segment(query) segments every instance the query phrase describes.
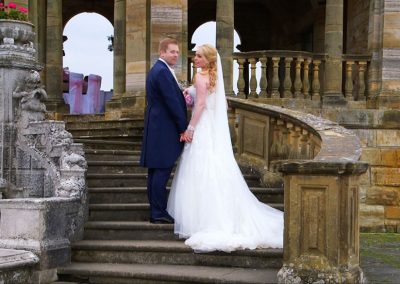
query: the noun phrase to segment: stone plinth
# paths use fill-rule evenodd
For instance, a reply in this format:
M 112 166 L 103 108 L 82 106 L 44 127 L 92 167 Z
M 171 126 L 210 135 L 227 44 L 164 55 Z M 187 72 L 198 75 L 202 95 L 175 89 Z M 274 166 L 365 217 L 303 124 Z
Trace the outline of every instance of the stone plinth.
M 359 259 L 359 195 L 358 176 L 367 170 L 367 163 L 345 162 L 339 163 L 300 161 L 283 164 L 281 169 L 284 174 L 285 183 L 285 209 L 284 264 L 278 274 L 279 283 L 363 283 L 364 281 Z
M 27 250 L 36 254 L 40 259 L 39 270 L 44 271 L 52 269 L 70 263 L 70 248 L 69 235 L 76 227 L 74 217 L 70 216 L 74 206 L 81 201 L 67 198 L 29 198 L 27 199 L 12 199 L 0 200 L 0 211 L 1 215 L 0 226 L 0 247 Z
M 0 249 L 0 283 L 34 283 L 34 275 L 33 268 L 39 261 L 38 257 L 31 252 L 27 251 L 20 250 L 6 249 Z

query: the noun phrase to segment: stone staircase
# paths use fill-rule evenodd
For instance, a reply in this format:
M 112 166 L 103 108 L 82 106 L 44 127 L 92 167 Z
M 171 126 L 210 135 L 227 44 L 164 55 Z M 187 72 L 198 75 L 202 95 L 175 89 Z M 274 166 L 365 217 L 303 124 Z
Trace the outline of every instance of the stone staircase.
M 67 116 L 67 128 L 73 135 L 76 142 L 84 143 L 88 168 L 87 177 L 89 200 L 89 219 L 84 228 L 84 239 L 72 244 L 72 264 L 58 269 L 59 283 L 170 283 L 276 283 L 276 274 L 282 263 L 282 249 L 262 249 L 237 251 L 230 253 L 217 252 L 207 253 L 195 253 L 173 234 L 173 224 L 152 224 L 148 221 L 149 217 L 146 189 L 146 170 L 139 166 L 141 135 L 143 128 L 143 120 L 105 121 L 99 116 Z M 283 189 L 261 187 L 257 176 L 245 174 L 246 181 L 256 196 L 262 201 L 283 210 Z

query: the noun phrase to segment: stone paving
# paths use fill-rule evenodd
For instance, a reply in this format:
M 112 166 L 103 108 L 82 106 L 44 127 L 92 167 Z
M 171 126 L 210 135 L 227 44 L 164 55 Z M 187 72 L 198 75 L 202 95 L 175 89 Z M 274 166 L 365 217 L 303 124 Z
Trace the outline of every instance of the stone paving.
M 380 234 L 361 234 L 360 241 L 361 263 L 361 267 L 363 270 L 368 283 L 374 284 L 387 283 L 400 283 L 400 233 L 395 234 L 384 233 Z

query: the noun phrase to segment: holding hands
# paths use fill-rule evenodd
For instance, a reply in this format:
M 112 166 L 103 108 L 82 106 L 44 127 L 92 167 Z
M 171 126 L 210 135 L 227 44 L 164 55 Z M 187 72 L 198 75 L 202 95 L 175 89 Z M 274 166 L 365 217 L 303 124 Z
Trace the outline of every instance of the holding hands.
M 190 86 L 190 87 L 184 89 L 183 91 L 183 95 L 187 106 L 194 106 L 194 98 L 196 95 L 196 90 L 194 86 Z M 194 127 L 193 126 L 189 124 L 188 128 L 180 135 L 180 142 L 192 142 L 193 138 L 194 131 Z
M 192 142 L 193 138 L 194 131 L 194 127 L 190 125 L 189 125 L 185 132 L 183 132 L 180 136 L 180 142 L 190 142 L 188 143 Z

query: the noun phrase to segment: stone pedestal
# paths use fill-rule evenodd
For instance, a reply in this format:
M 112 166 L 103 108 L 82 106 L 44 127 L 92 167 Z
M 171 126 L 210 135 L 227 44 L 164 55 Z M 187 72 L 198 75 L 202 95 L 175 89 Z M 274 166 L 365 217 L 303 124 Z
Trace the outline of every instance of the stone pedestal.
M 73 225 L 68 215 L 71 199 L 55 198 L 40 198 L 30 199 L 10 199 L 0 200 L 0 210 L 1 214 L 0 227 L 0 247 L 24 250 L 30 251 L 36 254 L 40 259 L 38 266 L 38 274 L 41 271 L 47 275 L 55 274 L 48 271 L 55 270 L 58 266 L 67 265 L 70 261 L 70 243 L 67 236 Z
M 282 165 L 281 169 L 284 174 L 285 183 L 285 207 L 284 264 L 278 274 L 279 283 L 363 283 L 364 281 L 359 259 L 359 199 L 358 176 L 366 171 L 368 165 L 363 163 L 295 162 Z
M 34 267 L 39 261 L 38 257 L 31 252 L 27 251 L 20 250 L 6 249 L 0 249 L 0 283 L 34 283 L 35 274 L 34 273 Z

